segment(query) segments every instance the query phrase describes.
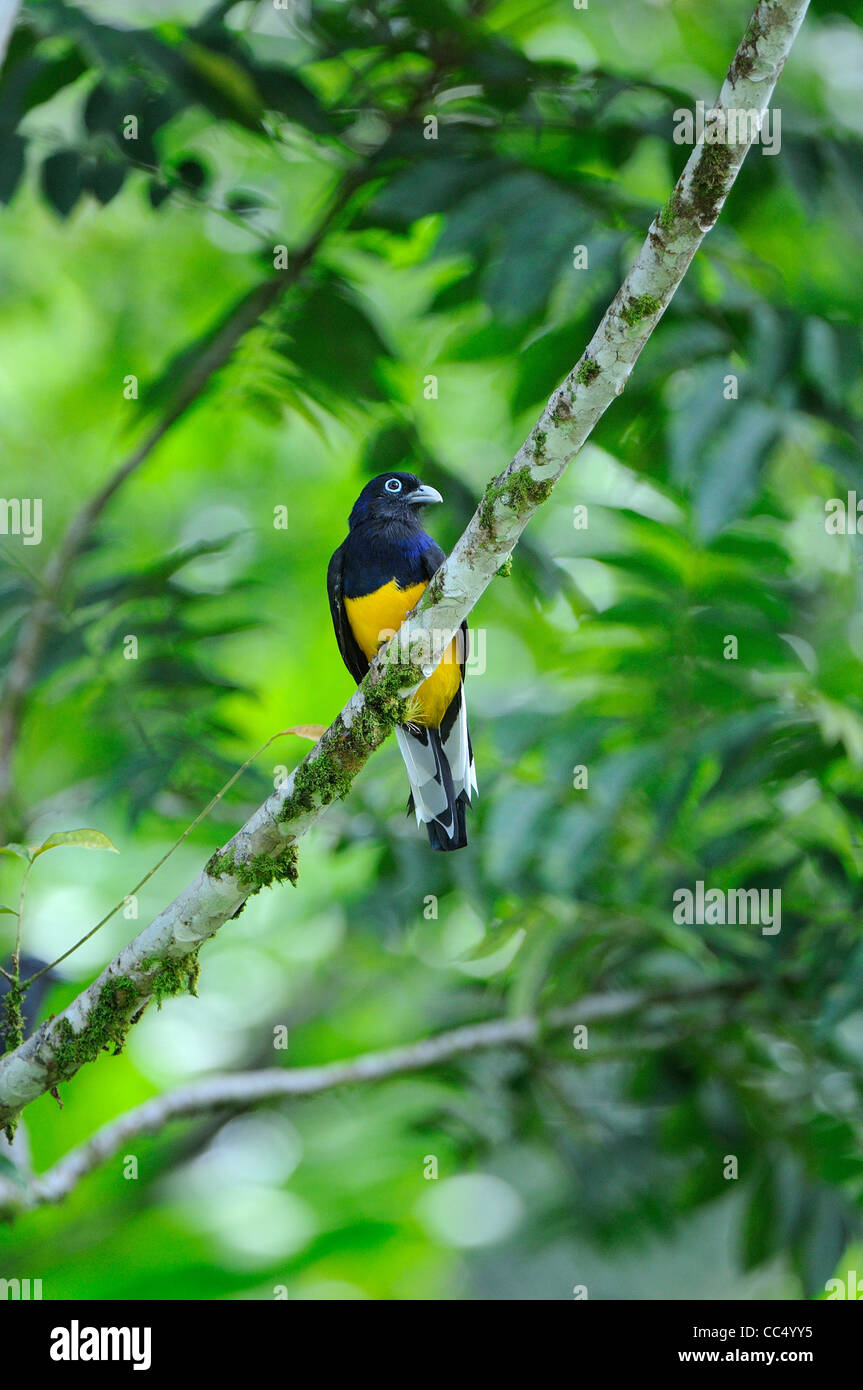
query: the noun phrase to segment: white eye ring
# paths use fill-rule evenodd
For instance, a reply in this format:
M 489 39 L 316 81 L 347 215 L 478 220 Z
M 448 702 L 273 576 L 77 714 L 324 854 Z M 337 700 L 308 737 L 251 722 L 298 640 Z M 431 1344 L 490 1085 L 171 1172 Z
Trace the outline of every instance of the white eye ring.
M 385 490 L 394 494 L 400 492 L 402 489 L 402 484 L 400 480 L 396 478 L 390 478 L 385 484 Z

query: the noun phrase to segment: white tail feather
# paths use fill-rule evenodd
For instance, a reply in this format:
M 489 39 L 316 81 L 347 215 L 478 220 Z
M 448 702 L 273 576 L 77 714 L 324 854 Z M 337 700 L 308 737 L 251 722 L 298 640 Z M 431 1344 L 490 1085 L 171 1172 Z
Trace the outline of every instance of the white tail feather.
M 424 743 L 406 728 L 397 727 L 395 733 L 409 779 L 418 824 L 436 820 L 448 827 L 452 819 L 452 811 L 448 814 L 447 796 L 435 747 L 430 738 Z M 474 761 L 471 752 L 464 695 L 462 690 L 457 715 L 442 748 L 450 768 L 455 798 L 465 791 L 468 801 L 478 789 Z
M 425 823 L 444 817 L 447 811 L 447 795 L 441 780 L 435 751 L 430 741 L 424 745 L 405 728 L 397 727 L 395 733 L 408 775 L 418 824 Z

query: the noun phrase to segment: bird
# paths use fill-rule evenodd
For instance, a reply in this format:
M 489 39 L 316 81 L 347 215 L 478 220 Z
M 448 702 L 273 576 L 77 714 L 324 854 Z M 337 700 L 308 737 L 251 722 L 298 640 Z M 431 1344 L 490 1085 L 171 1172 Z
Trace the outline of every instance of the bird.
M 444 501 L 440 493 L 411 473 L 396 472 L 377 475 L 362 488 L 349 516 L 347 537 L 332 556 L 328 566 L 327 589 L 337 644 L 345 666 L 359 685 L 380 646 L 398 629 L 445 558 L 443 550 L 423 528 L 421 513 L 427 505 Z M 397 725 L 395 731 L 411 789 L 407 812 L 414 811 L 419 825 L 425 823 L 432 850 L 446 852 L 467 847 L 465 812 L 477 784 L 465 702 L 464 683 L 468 624 L 461 624 L 461 639 L 454 637 L 433 673 L 420 684 L 412 700 L 410 722 Z

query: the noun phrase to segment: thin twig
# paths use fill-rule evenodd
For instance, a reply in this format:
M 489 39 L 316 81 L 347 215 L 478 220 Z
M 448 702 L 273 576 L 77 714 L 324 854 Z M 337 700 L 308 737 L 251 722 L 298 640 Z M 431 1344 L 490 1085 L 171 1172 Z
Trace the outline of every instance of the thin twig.
M 106 914 L 86 933 L 57 958 L 36 972 L 23 983 L 22 990 L 26 991 L 41 977 L 54 969 L 89 940 L 121 910 L 130 897 L 134 897 L 155 875 L 233 786 L 239 778 L 264 751 L 277 739 L 294 731 L 286 729 L 272 736 L 236 770 L 228 780 L 214 795 L 203 810 L 199 812 L 178 838 L 136 885 Z M 20 951 L 20 914 L 19 910 L 19 926 L 18 949 Z

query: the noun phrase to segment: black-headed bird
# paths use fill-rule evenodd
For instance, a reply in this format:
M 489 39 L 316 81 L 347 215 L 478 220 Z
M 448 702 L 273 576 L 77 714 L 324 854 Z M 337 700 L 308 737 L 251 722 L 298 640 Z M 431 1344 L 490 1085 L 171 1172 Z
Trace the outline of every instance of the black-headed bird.
M 331 558 L 327 579 L 329 601 L 339 650 L 351 675 L 360 683 L 378 649 L 400 626 L 445 558 L 442 548 L 424 531 L 420 518 L 423 506 L 443 501 L 439 492 L 408 472 L 378 475 L 364 487 L 350 514 L 348 536 Z M 465 809 L 477 787 L 463 688 L 467 643 L 467 623 L 450 643 L 433 673 L 421 683 L 412 699 L 412 720 L 395 731 L 412 790 L 407 810 L 415 810 L 418 823 L 425 823 L 433 850 L 452 851 L 466 846 Z

